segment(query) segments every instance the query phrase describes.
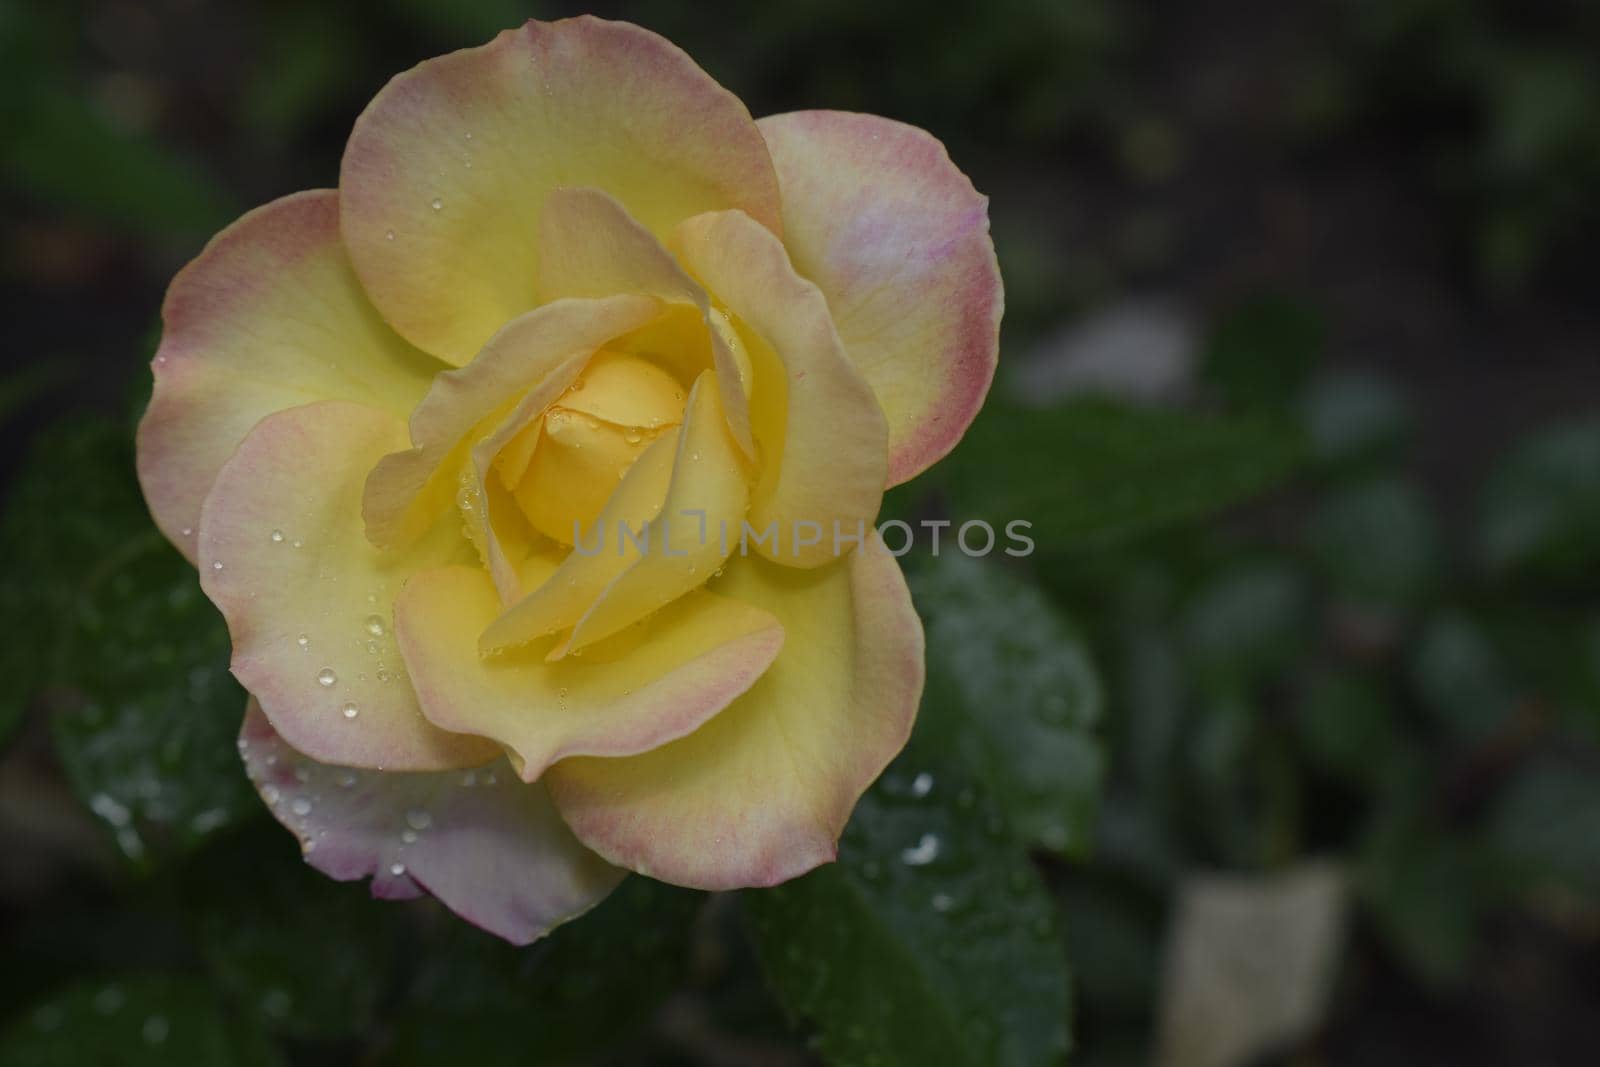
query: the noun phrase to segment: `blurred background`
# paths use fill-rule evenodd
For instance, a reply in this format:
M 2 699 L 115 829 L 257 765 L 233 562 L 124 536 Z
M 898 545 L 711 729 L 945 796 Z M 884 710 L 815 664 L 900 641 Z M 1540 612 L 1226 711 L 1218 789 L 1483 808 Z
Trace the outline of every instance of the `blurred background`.
M 232 747 L 243 698 L 225 671 L 226 636 L 187 568 L 154 534 L 131 477 L 131 429 L 143 404 L 164 286 L 210 235 L 247 208 L 298 189 L 331 185 L 353 117 L 393 73 L 522 22 L 588 11 L 638 21 L 679 43 L 758 115 L 810 106 L 874 112 L 929 128 L 988 197 L 1008 297 L 1000 373 L 987 410 L 949 462 L 889 498 L 886 515 L 1033 520 L 1038 552 L 1026 560 L 907 559 L 936 660 L 917 741 L 867 804 L 927 793 L 915 760 L 956 753 L 1009 819 L 1044 949 L 1006 947 L 1014 916 L 986 904 L 1000 859 L 960 873 L 1002 968 L 1071 985 L 1036 1047 L 974 1008 L 973 1062 L 1050 1063 L 1070 1039 L 1073 1064 L 1577 1066 L 1600 1048 L 1600 309 L 1600 7 L 1584 0 L 1082 0 L 713 2 L 0 0 L 0 258 L 6 338 L 0 392 L 0 1063 L 571 1063 L 755 1065 L 874 1062 L 828 995 L 829 967 L 796 970 L 774 946 L 802 912 L 801 946 L 829 939 L 801 898 L 707 897 L 632 880 L 597 912 L 528 951 L 508 950 L 428 905 L 380 905 L 308 871 L 249 790 Z M 837 876 L 874 881 L 873 829 L 853 826 Z M 937 936 L 960 950 L 981 938 L 941 890 Z

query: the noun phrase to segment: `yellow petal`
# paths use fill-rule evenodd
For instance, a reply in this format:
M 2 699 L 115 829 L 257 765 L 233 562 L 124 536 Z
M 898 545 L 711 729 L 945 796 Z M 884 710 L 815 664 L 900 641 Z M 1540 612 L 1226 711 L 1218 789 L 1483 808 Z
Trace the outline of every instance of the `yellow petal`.
M 501 325 L 532 308 L 539 273 L 538 222 L 546 198 L 557 186 L 597 186 L 614 195 L 657 235 L 701 210 L 738 208 L 778 228 L 777 179 L 759 132 L 743 105 L 669 42 L 639 27 L 586 17 L 507 30 L 489 44 L 433 59 L 390 81 L 357 120 L 339 174 L 343 232 L 358 274 L 384 316 L 404 337 L 453 364 L 465 364 Z
M 580 549 L 568 553 L 555 572 L 537 584 L 524 576 L 522 585 L 533 589 L 485 629 L 480 638 L 480 648 L 486 652 L 516 647 L 573 625 L 613 579 L 640 555 L 638 542 L 618 535 L 622 527 L 637 533 L 660 513 L 670 484 L 679 433 L 658 437 L 631 467 L 597 519 L 598 534 L 586 536 Z
M 629 755 L 649 750 L 692 731 L 742 693 L 768 668 L 783 642 L 783 629 L 770 613 L 701 591 L 679 600 L 641 627 L 556 664 L 543 662 L 544 642 L 501 656 L 480 658 L 475 637 L 500 612 L 495 590 L 480 570 L 455 566 L 419 574 L 408 582 L 396 605 L 397 633 L 426 715 L 441 728 L 491 737 L 509 748 L 525 781 L 536 781 L 551 762 L 572 755 Z
M 720 212 L 687 220 L 675 236 L 684 262 L 752 334 L 754 431 L 761 448 L 762 477 L 751 499 L 749 522 L 758 531 L 775 530 L 775 539 L 758 541 L 759 552 L 791 566 L 818 566 L 837 557 L 836 540 L 861 536 L 877 514 L 886 477 L 887 424 L 870 387 L 850 363 L 835 332 L 825 299 L 815 286 L 795 273 L 779 240 L 738 212 Z
M 704 584 L 738 546 L 739 527 L 749 500 L 747 476 L 723 418 L 717 379 L 707 371 L 694 386 L 677 446 L 671 483 L 658 516 L 651 522 L 645 553 L 612 581 L 576 625 L 570 638 L 551 652 L 555 657 L 583 648 L 623 629 L 678 597 Z
M 943 146 L 926 131 L 877 116 L 829 111 L 808 111 L 767 117 L 759 123 L 772 152 L 782 184 L 785 243 L 798 270 L 822 288 L 845 348 L 878 397 L 889 423 L 889 483 L 903 483 L 947 453 L 961 437 L 984 400 L 995 370 L 1004 292 L 988 227 L 987 202 L 950 160 Z
M 194 561 L 201 504 L 221 466 L 260 418 L 276 411 L 324 399 L 347 399 L 404 415 L 418 402 L 441 364 L 406 343 L 382 322 L 355 278 L 339 238 L 337 193 L 321 190 L 291 195 L 250 212 L 219 234 L 172 282 L 164 304 L 162 341 L 153 362 L 155 390 L 138 432 L 138 473 L 156 523 L 187 558 Z
M 379 547 L 399 547 L 428 527 L 455 497 L 457 474 L 473 444 L 473 429 L 486 433 L 505 416 L 525 426 L 569 386 L 587 360 L 605 341 L 643 326 L 660 312 L 657 301 L 640 295 L 621 295 L 599 300 L 561 300 L 541 307 L 508 323 L 468 366 L 439 375 L 410 418 L 411 447 L 385 457 L 374 469 L 364 491 L 363 507 L 369 536 Z
M 895 560 L 875 541 L 839 561 L 809 570 L 780 567 L 759 559 L 734 559 L 711 591 L 775 614 L 785 629 L 785 646 L 774 663 L 752 688 L 691 735 L 641 755 L 621 758 L 580 757 L 561 760 L 544 774 L 549 793 L 580 840 L 611 862 L 674 884 L 717 890 L 778 884 L 834 857 L 838 839 L 859 796 L 902 747 L 911 729 L 923 682 L 923 634 Z
M 690 304 L 698 310 L 708 335 L 713 362 L 723 394 L 726 419 L 736 441 L 748 457 L 754 454 L 747 404 L 748 364 L 742 366 L 730 346 L 725 331 L 718 330 L 706 292 L 678 264 L 669 251 L 614 198 L 595 188 L 558 189 L 548 200 L 542 222 L 540 246 L 544 251 L 545 276 L 540 290 L 547 298 L 600 296 L 621 292 L 645 293 L 671 303 Z
M 296 749 L 324 763 L 398 771 L 438 770 L 481 765 L 496 757 L 497 745 L 437 729 L 423 717 L 394 638 L 391 609 L 394 596 L 410 573 L 472 558 L 457 521 L 444 523 L 403 552 L 382 552 L 366 541 L 359 512 L 360 487 L 372 463 L 405 441 L 404 423 L 392 414 L 345 402 L 325 401 L 272 414 L 258 424 L 223 467 L 203 508 L 199 543 L 202 586 L 226 619 L 233 645 L 232 672 L 259 703 L 275 729 Z

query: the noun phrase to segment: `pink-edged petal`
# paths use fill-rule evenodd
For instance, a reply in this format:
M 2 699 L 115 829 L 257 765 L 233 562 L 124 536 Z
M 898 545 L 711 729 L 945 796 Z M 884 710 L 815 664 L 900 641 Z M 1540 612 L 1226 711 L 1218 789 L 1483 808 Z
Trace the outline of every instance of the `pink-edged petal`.
M 232 671 L 288 742 L 311 757 L 328 763 L 393 770 L 436 770 L 481 765 L 500 749 L 483 739 L 444 732 L 423 717 L 393 636 L 391 605 L 405 578 L 414 572 L 473 558 L 458 522 L 445 522 L 404 552 L 382 552 L 367 542 L 360 513 L 360 489 L 370 465 L 405 442 L 404 422 L 392 414 L 346 402 L 326 401 L 282 411 L 261 421 L 222 468 L 202 511 L 199 549 L 202 588 L 223 613 L 233 642 Z
M 439 375 L 410 417 L 410 447 L 383 458 L 373 470 L 363 492 L 363 508 L 370 540 L 382 547 L 400 547 L 426 530 L 454 500 L 461 466 L 473 444 L 474 428 L 489 432 L 497 416 L 510 417 L 523 426 L 570 386 L 588 357 L 606 341 L 649 323 L 659 313 L 659 302 L 645 295 L 629 294 L 597 299 L 556 300 L 505 324 L 468 366 Z
M 153 361 L 154 393 L 138 430 L 138 474 L 157 526 L 193 562 L 201 504 L 219 469 L 256 422 L 275 411 L 325 399 L 346 399 L 405 414 L 415 405 L 442 364 L 409 345 L 383 323 L 355 277 L 340 240 L 337 193 L 323 190 L 294 194 L 251 211 L 220 233 L 173 279 L 162 308 L 163 338 Z
M 315 761 L 286 743 L 252 700 L 238 742 L 248 774 L 277 819 L 298 837 L 308 864 L 340 882 L 370 877 L 374 897 L 409 900 L 426 891 L 467 921 L 514 944 L 525 945 L 596 905 L 626 876 L 578 843 L 555 811 L 543 789 L 518 781 L 504 760 L 466 771 L 403 774 L 356 770 Z
M 941 142 L 923 130 L 877 116 L 831 111 L 805 111 L 766 117 L 759 122 L 778 170 L 782 187 L 785 242 L 797 268 L 823 290 L 848 353 L 876 393 L 889 422 L 889 483 L 898 485 L 921 472 L 952 449 L 982 405 L 995 370 L 1003 290 L 988 226 L 987 201 L 952 163 Z
M 344 236 L 358 273 L 379 309 L 403 336 L 451 363 L 464 364 L 501 325 L 532 307 L 541 254 L 536 240 L 545 199 L 560 185 L 604 188 L 656 235 L 697 212 L 738 207 L 774 228 L 780 227 L 777 182 L 764 141 L 744 106 L 667 40 L 636 26 L 585 17 L 551 23 L 531 22 L 485 45 L 432 59 L 390 81 L 358 119 L 343 157 L 340 186 Z
M 886 475 L 888 428 L 874 393 L 846 355 L 818 286 L 796 274 L 779 239 L 739 212 L 717 212 L 685 221 L 673 238 L 686 265 L 754 336 L 748 347 L 752 368 L 751 422 L 762 451 L 762 473 L 750 500 L 749 522 L 757 532 L 773 527 L 775 539 L 756 541 L 759 552 L 791 566 L 819 566 L 836 558 L 835 530 L 841 539 L 861 535 L 879 510 Z
M 426 715 L 441 728 L 490 736 L 508 747 L 525 781 L 536 781 L 553 761 L 572 755 L 630 755 L 649 750 L 692 731 L 750 687 L 770 665 L 784 642 L 778 619 L 760 609 L 701 591 L 674 602 L 637 629 L 555 663 L 545 663 L 546 641 L 499 656 L 481 657 L 475 637 L 500 612 L 494 588 L 480 570 L 456 567 L 430 571 L 410 579 L 396 604 L 398 639 Z
M 541 293 L 550 298 L 573 296 L 595 297 L 618 292 L 647 293 L 668 302 L 693 305 L 705 323 L 713 364 L 723 396 L 726 420 L 734 438 L 748 457 L 754 455 L 747 398 L 749 367 L 741 366 L 718 319 L 714 319 L 708 295 L 681 267 L 664 245 L 614 198 L 596 188 L 559 189 L 549 197 L 541 223 L 542 274 Z
M 579 838 L 611 862 L 674 884 L 716 890 L 777 884 L 830 860 L 855 803 L 909 737 L 923 683 L 923 632 L 896 562 L 876 540 L 829 566 L 811 569 L 785 568 L 754 557 L 732 560 L 711 591 L 762 608 L 779 618 L 787 637 L 776 661 L 751 689 L 691 735 L 641 755 L 621 758 L 570 758 L 551 766 L 544 778 L 553 800 Z

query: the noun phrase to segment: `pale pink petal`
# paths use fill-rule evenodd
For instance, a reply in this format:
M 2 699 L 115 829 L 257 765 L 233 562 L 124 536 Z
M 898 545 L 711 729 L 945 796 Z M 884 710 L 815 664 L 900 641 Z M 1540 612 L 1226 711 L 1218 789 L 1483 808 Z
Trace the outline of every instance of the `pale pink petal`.
M 406 578 L 418 571 L 474 558 L 458 522 L 444 522 L 403 552 L 381 552 L 367 541 L 360 512 L 360 491 L 367 472 L 379 457 L 405 444 L 404 424 L 397 416 L 351 403 L 326 401 L 273 414 L 258 424 L 223 467 L 203 508 L 199 546 L 202 588 L 223 613 L 233 642 L 232 670 L 287 742 L 315 759 L 334 764 L 393 770 L 434 770 L 479 765 L 500 749 L 485 739 L 440 731 L 422 715 L 393 635 L 392 602 Z
M 923 130 L 877 116 L 829 111 L 807 111 L 771 116 L 759 124 L 771 150 L 782 187 L 785 242 L 797 269 L 821 287 L 849 355 L 875 391 L 889 422 L 889 484 L 905 482 L 953 449 L 981 406 L 995 371 L 1003 290 L 988 226 L 987 201 L 955 166 L 939 141 Z
M 325 399 L 351 400 L 403 414 L 411 410 L 443 365 L 407 344 L 381 321 L 351 269 L 339 236 L 337 193 L 324 190 L 294 194 L 253 210 L 217 235 L 172 281 L 164 303 L 162 340 L 153 362 L 154 393 L 138 430 L 138 475 L 158 527 L 193 562 L 201 504 L 220 467 L 258 420 L 275 411 Z
M 283 741 L 252 700 L 238 742 L 249 776 L 277 819 L 299 838 L 308 864 L 339 881 L 371 877 L 374 897 L 407 900 L 427 891 L 465 920 L 514 944 L 525 945 L 599 903 L 625 876 L 579 844 L 555 811 L 542 787 L 520 783 L 504 760 L 471 770 L 429 773 L 382 773 L 341 767 L 312 760 Z

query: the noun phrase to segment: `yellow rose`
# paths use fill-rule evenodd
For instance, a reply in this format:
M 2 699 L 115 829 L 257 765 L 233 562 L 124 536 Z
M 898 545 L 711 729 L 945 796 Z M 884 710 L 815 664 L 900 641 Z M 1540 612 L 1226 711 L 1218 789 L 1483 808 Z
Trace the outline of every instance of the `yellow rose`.
M 234 672 L 253 697 L 240 742 L 251 777 L 318 867 L 338 879 L 372 875 L 378 895 L 434 894 L 466 918 L 519 943 L 590 907 L 629 870 L 706 890 L 775 884 L 830 860 L 856 800 L 907 740 L 923 684 L 923 636 L 896 562 L 871 532 L 884 488 L 915 476 L 955 445 L 982 402 L 993 373 L 1002 296 L 983 199 L 929 134 L 880 117 L 832 112 L 787 113 L 758 121 L 672 44 L 636 26 L 585 18 L 508 30 L 486 46 L 436 58 L 392 80 L 354 124 L 336 189 L 294 194 L 250 212 L 221 234 L 171 283 L 151 405 L 139 429 L 139 476 L 158 524 L 192 561 L 231 630 Z

